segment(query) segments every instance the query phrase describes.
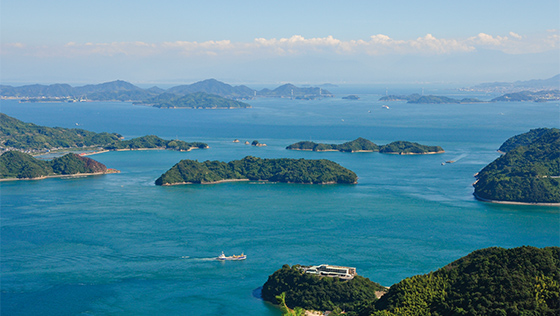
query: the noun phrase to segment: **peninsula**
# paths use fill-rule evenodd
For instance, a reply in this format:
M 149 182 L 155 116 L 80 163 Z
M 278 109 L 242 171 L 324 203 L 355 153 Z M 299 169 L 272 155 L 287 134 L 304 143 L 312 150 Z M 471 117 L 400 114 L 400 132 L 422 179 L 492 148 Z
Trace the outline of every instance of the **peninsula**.
M 293 159 L 263 159 L 256 157 L 248 156 L 242 159 L 229 162 L 211 161 L 200 162 L 192 160 L 182 160 L 162 175 L 155 181 L 155 185 L 199 184 L 216 183 L 230 181 L 265 181 L 291 183 L 326 184 L 353 184 L 357 183 L 357 177 L 355 173 L 334 162 L 325 159 L 317 160 Z
M 357 276 L 349 280 L 320 276 L 306 273 L 297 265 L 291 267 L 287 264 L 269 276 L 262 289 L 262 298 L 272 303 L 280 303 L 286 314 L 292 309 L 302 314 L 306 310 L 313 310 L 322 312 L 328 310 L 350 316 L 445 315 L 558 315 L 560 311 L 559 297 L 560 259 L 560 247 L 539 248 L 524 246 L 510 249 L 494 247 L 477 250 L 435 271 L 425 274 L 408 277 L 393 285 L 388 289 L 366 278 Z
M 474 196 L 480 200 L 498 203 L 519 204 L 536 204 L 560 206 L 560 155 L 560 130 L 556 128 L 540 128 L 510 138 L 500 147 L 500 151 L 506 151 L 506 153 L 485 167 L 475 175 L 477 180 L 474 184 Z
M 49 127 L 41 126 L 30 123 L 25 123 L 0 112 L 0 152 L 14 150 L 23 151 L 35 154 L 42 154 L 50 151 L 63 150 L 94 150 L 98 151 L 111 150 L 164 149 L 182 151 L 187 151 L 197 148 L 208 148 L 207 144 L 199 142 L 186 142 L 178 140 L 165 140 L 153 135 L 149 135 L 128 140 L 123 140 L 122 135 L 115 133 L 97 133 L 77 128 L 71 128 Z
M 332 144 L 316 143 L 309 141 L 303 141 L 289 145 L 285 149 L 294 150 L 321 151 L 361 152 L 377 152 L 389 154 L 414 155 L 415 154 L 437 154 L 445 152 L 440 146 L 428 146 L 406 141 L 397 141 L 385 145 L 379 146 L 367 139 L 360 137 L 356 139 L 342 144 Z
M 74 154 L 67 154 L 49 161 L 37 159 L 28 154 L 17 151 L 10 151 L 3 153 L 0 157 L 0 180 L 4 181 L 9 180 L 25 180 L 42 179 L 52 177 L 84 175 L 94 175 L 112 173 L 118 173 L 119 171 L 113 169 L 109 169 L 104 165 L 90 158 L 84 157 Z

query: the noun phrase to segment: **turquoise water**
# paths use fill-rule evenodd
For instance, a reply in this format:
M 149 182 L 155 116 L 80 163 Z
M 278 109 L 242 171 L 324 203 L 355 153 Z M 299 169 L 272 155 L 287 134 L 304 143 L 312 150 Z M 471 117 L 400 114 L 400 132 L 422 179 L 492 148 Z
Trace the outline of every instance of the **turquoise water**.
M 34 181 L 1 182 L 1 315 L 164 315 L 281 315 L 278 309 L 256 297 L 255 292 L 282 264 L 333 264 L 355 266 L 359 274 L 388 287 L 406 277 L 432 271 L 476 249 L 493 246 L 508 247 L 525 246 L 560 246 L 560 210 L 555 207 L 516 206 L 481 203 L 472 198 L 473 174 L 497 157 L 496 149 L 507 138 L 537 127 L 559 127 L 559 103 L 500 103 L 469 105 L 411 105 L 400 102 L 386 103 L 391 109 L 383 109 L 377 95 L 364 94 L 359 101 L 346 101 L 339 98 L 317 101 L 300 101 L 269 99 L 251 101 L 252 110 L 162 110 L 122 103 L 22 104 L 11 101 L 0 102 L 2 112 L 24 121 L 47 126 L 77 127 L 95 131 L 119 132 L 127 138 L 150 134 L 166 138 L 208 142 L 210 149 L 187 152 L 158 151 L 110 152 L 91 157 L 123 173 L 83 178 Z M 328 158 L 358 173 L 358 185 L 307 185 L 246 182 L 166 187 L 155 187 L 154 180 L 181 159 L 222 160 L 240 159 L 248 155 L 263 157 Z M 318 153 L 284 150 L 287 145 L 300 140 L 338 143 L 362 136 L 382 145 L 395 140 L 408 140 L 444 147 L 446 154 L 419 156 L 384 155 L 377 153 Z M 249 257 L 243 262 L 218 262 L 212 259 L 223 251 L 229 255 L 244 252 Z M 269 146 L 259 148 L 231 142 L 236 138 L 251 141 L 255 139 Z M 455 164 L 440 165 L 445 160 L 457 160 Z

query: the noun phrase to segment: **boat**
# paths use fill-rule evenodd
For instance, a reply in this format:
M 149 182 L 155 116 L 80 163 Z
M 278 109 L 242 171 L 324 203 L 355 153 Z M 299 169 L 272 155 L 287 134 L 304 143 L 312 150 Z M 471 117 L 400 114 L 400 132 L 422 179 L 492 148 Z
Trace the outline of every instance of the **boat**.
M 382 108 L 389 109 L 389 106 L 385 105 L 383 105 Z
M 244 260 L 246 259 L 246 255 L 243 254 L 239 255 L 225 256 L 224 252 L 222 252 L 221 255 L 216 258 L 217 260 L 226 261 L 235 261 Z

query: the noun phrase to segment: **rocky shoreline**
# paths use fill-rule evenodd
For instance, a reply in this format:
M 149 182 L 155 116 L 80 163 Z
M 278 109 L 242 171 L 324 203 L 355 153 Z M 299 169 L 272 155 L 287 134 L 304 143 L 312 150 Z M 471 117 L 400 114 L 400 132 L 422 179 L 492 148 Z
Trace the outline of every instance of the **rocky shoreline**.
M 557 207 L 560 206 L 560 203 L 542 203 L 534 202 L 536 203 L 528 202 L 523 202 L 507 201 L 503 201 L 487 199 L 480 197 L 477 195 L 473 193 L 473 195 L 477 200 L 485 202 L 498 204 L 513 205 L 519 205 L 540 206 L 553 206 Z
M 42 180 L 52 178 L 67 178 L 82 177 L 100 175 L 119 173 L 120 173 L 120 171 L 115 169 L 106 169 L 108 170 L 104 172 L 88 173 L 67 174 L 61 175 L 53 175 L 31 178 L 8 178 L 0 179 L 0 182 L 9 181 L 25 181 Z

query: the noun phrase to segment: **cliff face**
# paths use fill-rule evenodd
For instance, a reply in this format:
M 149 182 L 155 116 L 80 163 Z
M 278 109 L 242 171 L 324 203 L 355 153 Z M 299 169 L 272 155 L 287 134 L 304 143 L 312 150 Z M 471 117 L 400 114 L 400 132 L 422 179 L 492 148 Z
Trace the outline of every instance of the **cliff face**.
M 89 173 L 96 173 L 105 172 L 107 171 L 107 167 L 103 164 L 90 158 L 77 155 L 75 155 L 76 157 L 84 163 L 86 170 L 89 170 Z

